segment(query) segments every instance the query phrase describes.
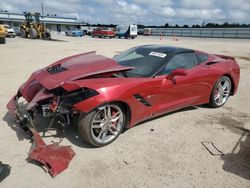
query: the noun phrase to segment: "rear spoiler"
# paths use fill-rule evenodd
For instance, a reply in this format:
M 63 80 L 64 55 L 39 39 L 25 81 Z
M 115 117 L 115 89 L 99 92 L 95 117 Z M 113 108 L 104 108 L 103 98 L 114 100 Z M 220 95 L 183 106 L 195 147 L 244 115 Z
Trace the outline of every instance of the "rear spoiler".
M 212 54 L 223 59 L 228 59 L 235 60 L 235 58 L 231 56 L 222 55 L 218 54 Z

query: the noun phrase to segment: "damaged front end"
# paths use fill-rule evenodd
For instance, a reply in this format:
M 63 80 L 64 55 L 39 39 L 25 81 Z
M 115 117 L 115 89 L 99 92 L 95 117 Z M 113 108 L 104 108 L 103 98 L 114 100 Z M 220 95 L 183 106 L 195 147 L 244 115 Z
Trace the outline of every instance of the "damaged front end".
M 40 90 L 33 88 L 33 93 L 25 93 L 25 86 L 21 86 L 16 95 L 12 97 L 12 98 L 7 105 L 8 109 L 17 121 L 22 129 L 30 136 L 33 136 L 28 127 L 32 127 L 35 128 L 34 117 L 38 114 L 45 118 L 50 118 L 50 124 L 44 129 L 46 130 L 50 129 L 55 121 L 56 122 L 64 126 L 69 125 L 77 118 L 79 114 L 78 110 L 73 106 L 78 103 L 94 96 L 98 95 L 97 91 L 87 88 L 82 88 L 74 84 L 66 83 L 61 86 L 51 90 L 47 90 L 47 89 L 40 86 L 39 87 Z M 28 104 L 25 110 L 21 110 L 19 100 L 22 96 Z M 67 88 L 68 90 L 63 89 Z
M 53 177 L 54 177 L 67 168 L 69 163 L 75 154 L 70 146 L 61 146 L 57 143 L 46 145 L 42 138 L 37 131 L 35 131 L 36 126 L 34 122 L 35 115 L 40 115 L 45 118 L 50 118 L 50 123 L 45 127 L 44 135 L 46 130 L 50 129 L 54 122 L 56 122 L 64 126 L 73 124 L 71 123 L 77 118 L 79 114 L 78 110 L 74 108 L 74 104 L 76 104 L 80 102 L 98 94 L 97 92 L 91 89 L 81 88 L 76 85 L 67 83 L 63 86 L 54 89 L 49 91 L 43 87 L 41 87 L 31 90 L 24 90 L 28 86 L 26 85 L 21 86 L 16 95 L 12 97 L 12 98 L 7 105 L 7 107 L 18 123 L 22 129 L 26 132 L 29 137 L 34 139 L 31 149 L 29 153 L 29 160 L 37 162 L 45 167 L 51 175 Z M 23 110 L 23 104 L 19 102 L 20 98 L 24 98 L 28 104 L 26 105 L 27 107 Z M 68 91 L 63 88 L 64 86 L 73 91 Z M 31 91 L 34 93 L 27 92 L 25 91 Z

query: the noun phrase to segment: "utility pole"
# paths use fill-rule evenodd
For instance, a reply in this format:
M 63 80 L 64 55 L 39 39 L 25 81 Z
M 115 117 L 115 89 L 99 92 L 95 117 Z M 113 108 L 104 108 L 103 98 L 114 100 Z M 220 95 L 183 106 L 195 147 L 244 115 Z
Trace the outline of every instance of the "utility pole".
M 43 2 L 41 2 L 42 14 L 43 15 L 44 15 L 44 11 Z

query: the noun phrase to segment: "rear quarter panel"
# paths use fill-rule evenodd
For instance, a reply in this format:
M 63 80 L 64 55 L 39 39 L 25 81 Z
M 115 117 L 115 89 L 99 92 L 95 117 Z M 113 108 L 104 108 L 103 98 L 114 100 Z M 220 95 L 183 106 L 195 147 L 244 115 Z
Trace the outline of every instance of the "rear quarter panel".
M 223 59 L 217 63 L 210 65 L 211 73 L 211 82 L 215 84 L 216 82 L 221 76 L 226 75 L 230 78 L 233 84 L 233 90 L 231 94 L 233 95 L 237 92 L 239 83 L 240 75 L 240 70 L 239 66 L 235 60 L 231 59 Z

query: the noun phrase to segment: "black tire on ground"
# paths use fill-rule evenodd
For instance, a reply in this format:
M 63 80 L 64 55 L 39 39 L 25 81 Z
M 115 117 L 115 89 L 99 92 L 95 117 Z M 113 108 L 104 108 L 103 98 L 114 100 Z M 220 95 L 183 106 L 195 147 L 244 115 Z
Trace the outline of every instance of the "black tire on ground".
M 232 83 L 229 77 L 225 76 L 222 76 L 222 77 L 218 79 L 214 86 L 210 96 L 210 100 L 208 104 L 211 108 L 218 108 L 222 106 L 227 102 L 228 98 L 226 100 L 223 104 L 220 105 L 216 104 L 214 97 L 215 90 L 216 90 L 219 83 L 223 80 L 227 80 L 230 84 L 230 92 L 228 97 L 229 97 L 232 89 Z
M 47 32 L 43 33 L 42 38 L 46 40 L 50 40 L 51 39 L 51 35 L 50 32 L 46 31 Z
M 36 30 L 37 29 L 31 28 L 29 32 L 30 38 L 33 39 L 37 39 L 38 35 Z
M 119 107 L 121 109 L 123 117 L 124 118 L 122 127 L 120 131 L 113 140 L 110 141 L 105 143 L 101 143 L 96 141 L 93 137 L 91 131 L 92 122 L 95 117 L 95 116 L 98 111 L 98 107 L 87 114 L 80 114 L 78 122 L 78 126 L 79 132 L 81 136 L 86 142 L 95 147 L 101 147 L 107 145 L 111 143 L 118 138 L 120 134 L 123 130 L 125 126 L 126 122 L 125 112 L 123 108 L 120 104 L 116 103 L 112 103 L 108 105 L 115 105 Z M 104 104 L 103 106 L 105 106 Z
M 27 38 L 27 32 L 23 29 L 21 29 L 21 37 L 23 38 Z
M 6 42 L 6 37 L 0 37 L 0 44 L 5 44 Z

